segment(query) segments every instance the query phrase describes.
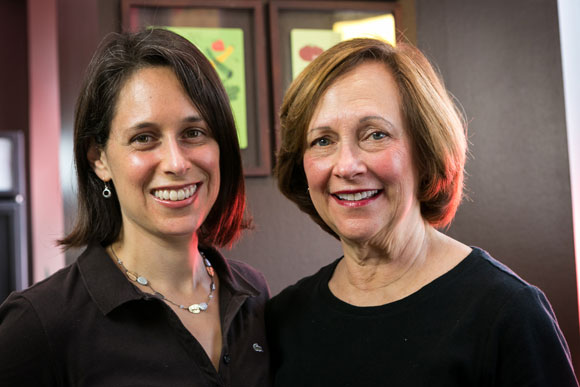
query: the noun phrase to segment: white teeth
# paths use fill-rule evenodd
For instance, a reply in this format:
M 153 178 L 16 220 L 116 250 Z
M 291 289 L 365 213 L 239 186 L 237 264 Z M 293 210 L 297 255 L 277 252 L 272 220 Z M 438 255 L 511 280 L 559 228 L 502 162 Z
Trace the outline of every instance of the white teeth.
M 358 192 L 354 194 L 336 194 L 337 197 L 342 200 L 351 201 L 357 201 L 365 199 L 373 196 L 377 194 L 379 190 L 369 190 L 371 191 Z
M 153 193 L 155 197 L 162 200 L 179 201 L 186 199 L 192 196 L 196 191 L 198 185 L 193 185 L 189 187 L 177 190 L 157 190 Z

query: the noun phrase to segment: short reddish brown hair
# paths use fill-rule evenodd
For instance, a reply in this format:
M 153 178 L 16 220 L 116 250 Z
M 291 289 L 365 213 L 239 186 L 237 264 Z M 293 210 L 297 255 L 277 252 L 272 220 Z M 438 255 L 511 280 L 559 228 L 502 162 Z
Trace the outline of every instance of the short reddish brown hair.
M 306 132 L 318 103 L 327 89 L 342 76 L 363 63 L 372 62 L 383 63 L 394 76 L 401 96 L 403 117 L 411 139 L 413 155 L 419 178 L 417 197 L 420 203 L 422 217 L 435 227 L 444 227 L 452 221 L 463 195 L 464 169 L 467 147 L 465 121 L 444 86 L 442 81 L 424 55 L 411 45 L 403 44 L 394 47 L 385 42 L 374 39 L 359 38 L 341 42 L 321 54 L 294 80 L 286 94 L 280 111 L 281 131 L 281 147 L 277 156 L 276 174 L 280 191 L 331 235 L 338 237 L 324 222 L 315 209 L 307 190 L 307 183 L 303 165 Z

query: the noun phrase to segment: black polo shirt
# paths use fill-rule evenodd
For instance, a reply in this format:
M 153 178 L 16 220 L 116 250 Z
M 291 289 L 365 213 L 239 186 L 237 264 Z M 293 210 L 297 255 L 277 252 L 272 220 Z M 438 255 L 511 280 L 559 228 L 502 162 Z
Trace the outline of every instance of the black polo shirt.
M 219 275 L 220 293 L 219 302 L 223 341 L 221 361 L 217 372 L 200 344 L 183 325 L 173 310 L 162 301 L 139 290 L 127 280 L 101 246 L 89 246 L 76 262 L 24 291 L 11 294 L 0 307 L 0 386 L 220 386 L 245 387 L 270 385 L 269 355 L 264 326 L 264 305 L 269 296 L 267 285 L 262 275 L 241 262 L 227 261 L 214 249 L 203 250 Z

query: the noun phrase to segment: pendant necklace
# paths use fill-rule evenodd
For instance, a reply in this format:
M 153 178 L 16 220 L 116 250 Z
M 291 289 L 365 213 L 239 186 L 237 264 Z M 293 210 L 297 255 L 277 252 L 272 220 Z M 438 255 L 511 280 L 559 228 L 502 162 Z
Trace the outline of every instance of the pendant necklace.
M 117 263 L 128 279 L 141 285 L 149 287 L 153 293 L 154 296 L 175 306 L 184 311 L 194 314 L 198 314 L 207 310 L 208 305 L 213 298 L 213 294 L 216 287 L 214 280 L 214 270 L 211 264 L 203 252 L 199 251 L 202 256 L 206 271 L 211 280 L 209 293 L 207 302 L 195 303 L 188 306 L 185 306 L 172 301 L 154 289 L 146 278 L 128 270 L 122 261 L 117 256 L 111 243 L 110 248 Z

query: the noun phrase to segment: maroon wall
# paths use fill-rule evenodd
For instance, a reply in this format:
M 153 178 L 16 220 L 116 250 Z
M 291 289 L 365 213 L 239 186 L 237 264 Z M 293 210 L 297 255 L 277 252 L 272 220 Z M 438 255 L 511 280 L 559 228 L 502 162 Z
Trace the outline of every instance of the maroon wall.
M 28 154 L 29 110 L 28 105 L 28 57 L 27 34 L 27 12 L 26 1 L 18 0 L 2 0 L 0 4 L 0 15 L 2 19 L 0 26 L 0 46 L 2 50 L 0 64 L 0 131 L 17 130 L 23 131 L 25 136 L 25 153 Z M 26 201 L 27 207 L 27 221 L 30 225 L 30 208 L 29 201 Z M 27 180 L 27 198 L 30 197 L 30 185 Z M 28 239 L 28 251 L 31 251 L 30 237 Z M 28 163 L 25 167 L 29 177 Z
M 2 18 L 0 25 L 0 46 L 2 50 L 0 64 L 0 130 L 22 130 L 27 132 L 28 128 L 28 77 L 27 54 L 27 24 L 26 1 L 16 0 L 2 0 L 0 4 L 0 14 Z
M 527 281 L 541 288 L 549 298 L 571 350 L 576 369 L 580 371 L 580 340 L 568 153 L 558 23 L 557 1 L 493 0 L 482 2 L 455 0 L 440 1 L 416 0 L 418 44 L 438 66 L 449 89 L 462 105 L 469 121 L 470 155 L 467 165 L 467 191 L 470 198 L 463 203 L 448 233 L 467 244 L 480 246 L 509 266 Z

